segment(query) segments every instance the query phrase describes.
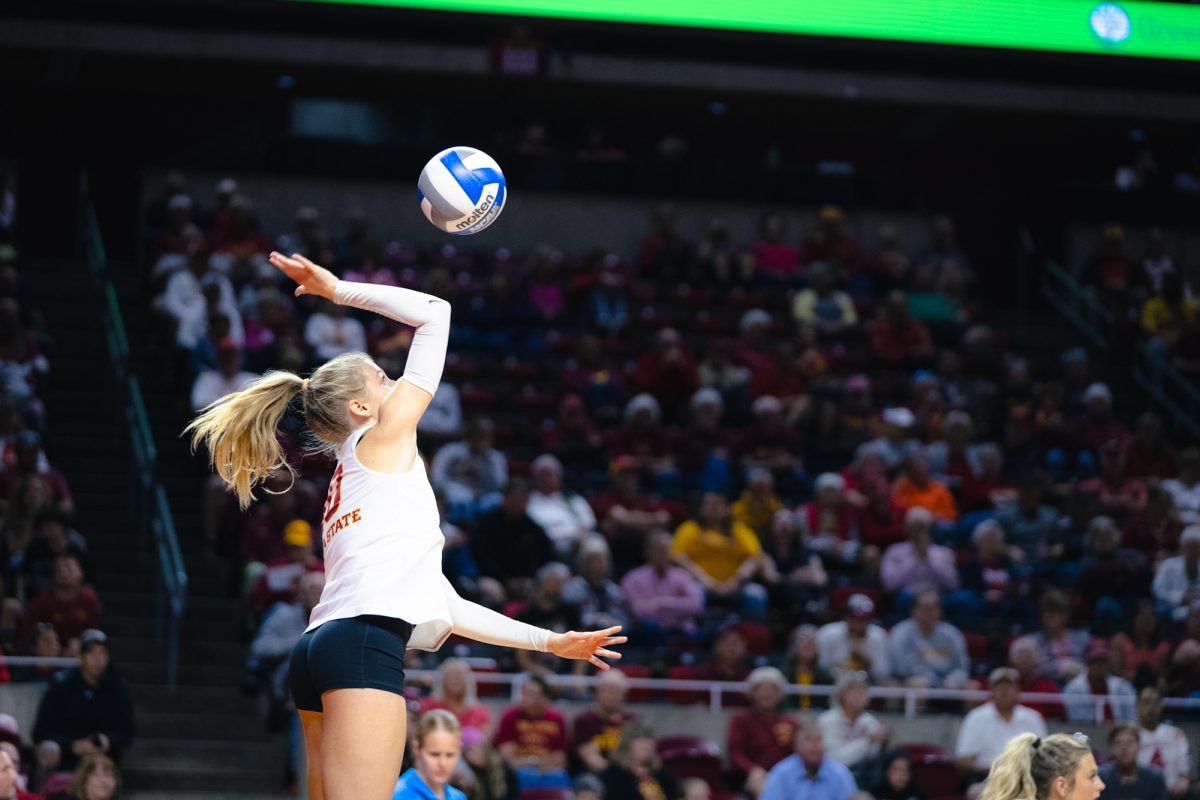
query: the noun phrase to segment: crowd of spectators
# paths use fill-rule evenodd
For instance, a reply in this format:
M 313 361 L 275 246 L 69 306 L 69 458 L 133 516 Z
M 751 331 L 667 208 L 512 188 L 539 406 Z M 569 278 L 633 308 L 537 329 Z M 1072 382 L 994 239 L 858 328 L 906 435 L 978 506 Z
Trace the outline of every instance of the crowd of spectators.
M 0 656 L 36 657 L 40 661 L 10 666 L 0 662 L 0 683 L 33 683 L 45 686 L 32 731 L 23 731 L 12 715 L 0 714 L 0 799 L 41 800 L 28 789 L 35 785 L 48 798 L 72 796 L 78 800 L 108 800 L 119 795 L 118 761 L 134 734 L 132 700 L 124 680 L 109 662 L 109 641 L 102 628 L 102 604 L 91 584 L 88 538 L 75 527 L 75 505 L 68 477 L 54 466 L 43 444 L 50 423 L 44 407 L 45 382 L 51 365 L 52 342 L 38 309 L 22 286 L 22 264 L 16 248 L 16 206 L 10 174 L 0 170 Z M 65 660 L 78 658 L 78 666 L 64 668 Z
M 777 666 L 785 686 L 833 686 L 850 675 L 870 686 L 986 688 L 1000 675 L 1019 690 L 1063 695 L 1028 707 L 1043 717 L 1133 722 L 1138 691 L 1187 697 L 1200 689 L 1200 450 L 1177 451 L 1152 413 L 1128 422 L 1085 352 L 1016 352 L 972 290 L 974 269 L 948 217 L 933 219 L 924 245 L 904 248 L 893 225 L 862 237 L 836 205 L 823 207 L 808 235 L 796 236 L 778 216 L 766 216 L 757 242 L 734 242 L 720 220 L 699 233 L 680 230 L 671 208 L 657 211 L 639 253 L 469 252 L 449 244 L 428 254 L 377 237 L 363 213 L 348 213 L 343 232 L 332 235 L 314 207 L 299 208 L 293 230 L 270 237 L 257 226 L 252 202 L 231 178 L 219 182 L 213 207 L 199 207 L 182 176 L 174 174 L 148 208 L 147 273 L 167 348 L 158 355 L 196 407 L 274 367 L 306 371 L 338 353 L 364 348 L 391 374 L 400 374 L 411 332 L 402 325 L 290 293 L 264 258 L 271 248 L 305 254 L 349 279 L 417 287 L 450 300 L 456 315 L 444 381 L 418 434 L 444 514 L 445 571 L 460 592 L 521 619 L 553 629 L 625 624 L 632 637 L 621 667 L 635 675 L 738 681 L 760 675 L 749 696 L 726 693 L 726 704 L 753 708 L 774 683 L 753 670 Z M 322 567 L 313 534 L 332 464 L 306 450 L 297 419 L 280 434 L 299 480 L 277 475 L 246 515 L 212 482 L 204 494 L 207 544 L 236 567 L 250 627 L 297 625 Z M 798 736 L 813 762 L 822 736 L 838 758 L 852 760 L 834 732 L 841 726 L 867 730 L 869 758 L 881 767 L 887 730 L 869 727 L 857 683 L 833 693 L 834 716 Z M 571 769 L 576 756 L 528 759 L 510 723 L 495 732 L 503 761 L 533 782 Z M 541 677 L 573 666 L 454 641 L 446 650 Z M 266 677 L 280 664 L 263 627 L 253 667 Z M 538 688 L 532 681 L 525 712 L 550 739 Z M 770 793 L 764 770 L 741 764 L 747 789 Z M 802 711 L 830 706 L 829 690 L 794 700 Z M 903 764 L 893 759 L 894 793 L 904 793 Z M 697 693 L 675 690 L 658 699 L 693 703 Z M 992 712 L 1008 719 L 1009 699 L 1001 692 Z M 590 750 L 577 759 L 598 767 L 604 755 Z

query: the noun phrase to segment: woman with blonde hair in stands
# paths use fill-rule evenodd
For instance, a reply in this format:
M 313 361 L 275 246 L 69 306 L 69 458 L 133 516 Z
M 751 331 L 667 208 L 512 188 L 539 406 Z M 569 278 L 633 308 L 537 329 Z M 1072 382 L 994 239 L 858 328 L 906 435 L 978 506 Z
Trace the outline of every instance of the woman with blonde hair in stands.
M 421 704 L 421 714 L 436 709 L 444 709 L 454 714 L 462 728 L 474 727 L 486 733 L 490 732 L 492 720 L 490 711 L 478 701 L 475 676 L 467 662 L 457 658 L 448 658 L 438 668 L 432 696 L 424 699 Z
M 122 792 L 122 780 L 118 769 L 112 759 L 102 754 L 91 754 L 83 757 L 70 786 L 66 800 L 119 800 Z
M 1055 734 L 1042 739 L 1033 734 L 1022 734 L 1012 738 L 993 763 L 979 800 L 1097 800 L 1106 786 L 1099 776 L 1096 762 L 1087 737 L 1081 733 L 1069 734 Z
M 431 797 L 443 800 L 466 800 L 466 795 L 458 789 L 449 785 L 462 754 L 462 733 L 458 721 L 449 711 L 436 709 L 421 716 L 417 726 L 414 766 L 400 776 L 393 791 L 392 800 L 427 800 Z
M 329 487 L 321 526 L 327 583 L 290 661 L 291 690 L 304 727 L 311 800 L 383 800 L 393 792 L 403 759 L 407 724 L 404 663 L 406 649 L 437 650 L 452 633 L 495 645 L 547 652 L 609 668 L 602 659 L 620 657 L 607 647 L 625 642 L 617 627 L 586 633 L 554 633 L 522 623 L 460 598 L 441 571 L 443 537 L 436 500 L 417 447 L 417 425 L 436 392 L 443 370 L 450 329 L 450 304 L 439 298 L 403 288 L 346 282 L 306 258 L 271 253 L 270 262 L 298 284 L 296 296 L 309 295 L 378 314 L 415 328 L 403 376 L 395 382 L 364 353 L 350 352 L 331 359 L 307 377 L 276 370 L 203 410 L 187 428 L 194 446 L 205 444 L 215 471 L 246 508 L 256 487 L 275 469 L 289 470 L 275 431 L 287 408 L 299 398 L 307 426 L 338 463 Z

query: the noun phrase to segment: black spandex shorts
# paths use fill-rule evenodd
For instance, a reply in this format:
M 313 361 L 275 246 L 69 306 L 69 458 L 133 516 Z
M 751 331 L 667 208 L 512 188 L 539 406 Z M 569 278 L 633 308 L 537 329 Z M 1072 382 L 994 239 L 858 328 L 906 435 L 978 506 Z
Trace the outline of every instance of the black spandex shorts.
M 366 615 L 353 618 L 332 620 L 303 635 L 294 649 L 290 662 L 290 679 L 292 694 L 298 710 L 323 712 L 321 696 L 326 691 L 345 688 L 373 688 L 404 695 L 405 673 L 404 668 L 407 645 L 414 626 L 402 620 L 381 616 Z

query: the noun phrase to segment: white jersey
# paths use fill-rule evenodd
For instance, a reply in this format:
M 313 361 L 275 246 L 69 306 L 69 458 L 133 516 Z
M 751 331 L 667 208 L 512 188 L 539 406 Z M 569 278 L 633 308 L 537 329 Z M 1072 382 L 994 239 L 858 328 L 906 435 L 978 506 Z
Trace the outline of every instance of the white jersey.
M 411 649 L 436 650 L 450 634 L 454 619 L 449 603 L 458 597 L 442 572 L 443 537 L 436 500 L 419 453 L 410 471 L 390 475 L 367 468 L 357 460 L 355 449 L 370 425 L 354 430 L 340 448 L 338 464 L 328 490 L 322 525 L 326 583 L 319 602 L 312 611 L 307 631 L 333 620 L 373 614 L 403 620 L 416 626 L 408 644 Z

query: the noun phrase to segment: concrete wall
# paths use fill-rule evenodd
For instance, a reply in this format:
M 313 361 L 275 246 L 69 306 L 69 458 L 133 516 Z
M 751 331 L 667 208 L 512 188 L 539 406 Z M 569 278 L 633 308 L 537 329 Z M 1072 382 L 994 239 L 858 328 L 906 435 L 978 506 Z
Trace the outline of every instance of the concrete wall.
M 42 684 L 9 684 L 0 686 L 0 713 L 12 714 L 16 719 L 23 736 L 28 739 L 31 735 L 37 712 L 37 708 L 44 690 Z

